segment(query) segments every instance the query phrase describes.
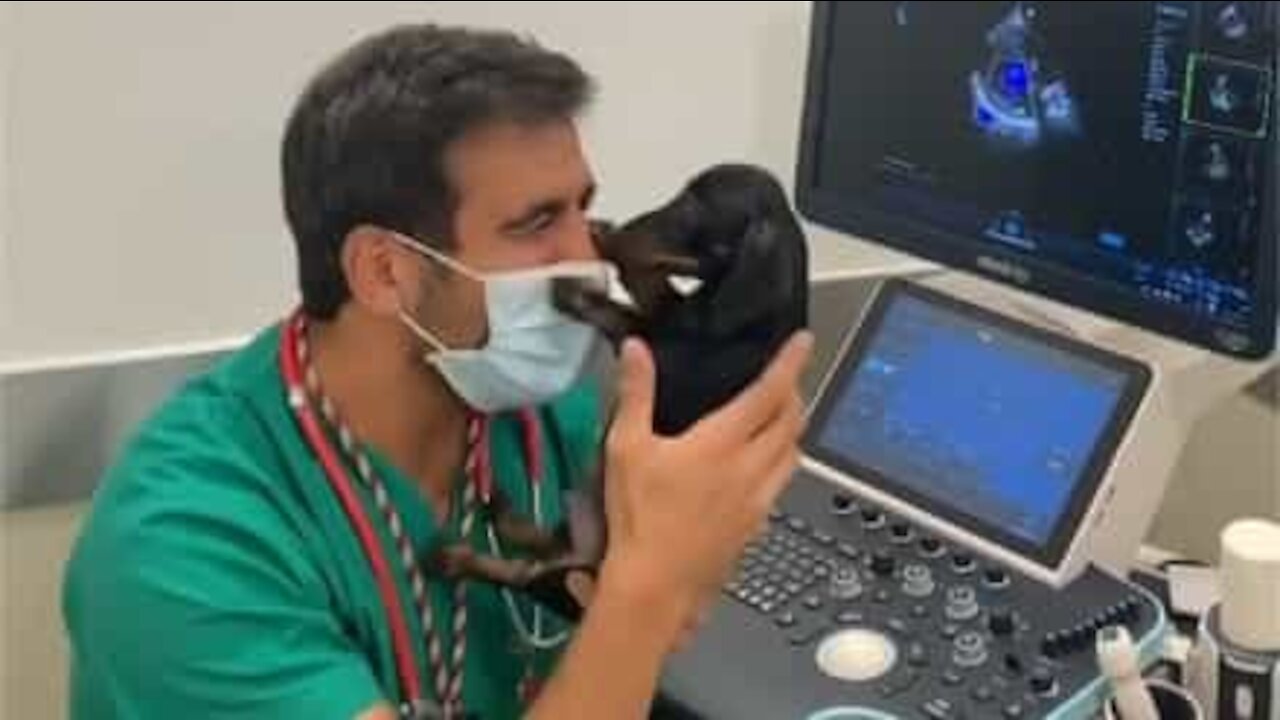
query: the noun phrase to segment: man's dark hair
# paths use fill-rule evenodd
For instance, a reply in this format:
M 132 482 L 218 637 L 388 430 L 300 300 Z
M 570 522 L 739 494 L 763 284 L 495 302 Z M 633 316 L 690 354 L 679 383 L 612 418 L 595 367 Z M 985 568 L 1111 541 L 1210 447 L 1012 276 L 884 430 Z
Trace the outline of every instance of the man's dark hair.
M 491 123 L 507 121 L 531 125 L 573 119 L 588 103 L 595 88 L 592 80 L 571 58 L 509 33 L 423 24 L 396 27 L 360 41 L 322 70 L 306 87 L 291 114 L 284 135 L 281 160 L 285 212 L 296 244 L 303 307 L 310 317 L 331 320 L 350 295 L 339 260 L 343 240 L 352 228 L 367 223 L 447 244 L 452 242 L 453 216 L 459 199 L 446 173 L 445 154 L 449 147 L 469 132 Z

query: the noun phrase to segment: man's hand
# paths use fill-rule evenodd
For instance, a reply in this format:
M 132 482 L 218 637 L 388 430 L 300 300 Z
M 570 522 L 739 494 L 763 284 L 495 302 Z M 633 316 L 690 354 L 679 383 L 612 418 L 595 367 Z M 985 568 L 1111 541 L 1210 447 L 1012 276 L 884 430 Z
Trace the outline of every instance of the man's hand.
M 627 341 L 621 357 L 620 405 L 607 441 L 605 497 L 609 542 L 597 584 L 570 576 L 570 588 L 588 608 L 572 642 L 542 694 L 527 713 L 526 720 L 584 720 L 604 717 L 641 719 L 648 715 L 663 658 L 689 635 L 752 535 L 756 534 L 795 467 L 804 414 L 797 384 L 813 343 L 807 331 L 791 339 L 760 378 L 731 401 L 675 438 L 653 433 L 655 369 L 649 352 L 639 341 Z
M 674 635 L 692 626 L 732 570 L 746 543 L 758 532 L 774 502 L 795 470 L 804 412 L 798 381 L 811 351 L 812 337 L 801 331 L 784 346 L 761 376 L 738 396 L 676 437 L 663 437 L 652 432 L 655 374 L 652 357 L 641 341 L 628 340 L 622 350 L 618 410 L 607 440 L 605 492 L 610 541 L 601 576 L 602 582 L 615 582 L 674 608 L 678 621 L 668 630 Z

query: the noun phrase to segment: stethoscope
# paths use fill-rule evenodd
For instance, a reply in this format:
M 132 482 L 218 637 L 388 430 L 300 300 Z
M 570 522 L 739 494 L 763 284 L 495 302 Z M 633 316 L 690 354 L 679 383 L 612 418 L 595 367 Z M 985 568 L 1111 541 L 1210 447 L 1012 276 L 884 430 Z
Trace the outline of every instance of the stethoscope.
M 401 713 L 409 714 L 424 701 L 404 608 L 392 574 L 392 564 L 356 491 L 356 486 L 324 428 L 309 398 L 299 357 L 301 323 L 291 319 L 282 329 L 279 355 L 280 371 L 286 387 L 288 403 L 295 415 L 302 435 L 311 448 L 340 504 L 370 566 L 391 637 L 397 674 L 405 698 Z M 545 466 L 542 450 L 541 428 L 536 411 L 522 409 L 520 413 L 524 451 L 530 484 L 530 495 L 535 523 L 543 527 L 542 490 Z M 556 648 L 568 640 L 568 629 L 549 636 L 543 634 L 543 609 L 534 602 L 531 624 L 526 621 L 510 588 L 499 588 L 516 632 L 528 647 L 539 650 Z M 492 495 L 492 473 L 489 460 L 489 438 L 486 432 L 481 440 L 481 472 L 468 480 L 477 483 L 479 497 L 486 502 Z M 490 552 L 501 557 L 502 549 L 490 522 L 486 532 Z

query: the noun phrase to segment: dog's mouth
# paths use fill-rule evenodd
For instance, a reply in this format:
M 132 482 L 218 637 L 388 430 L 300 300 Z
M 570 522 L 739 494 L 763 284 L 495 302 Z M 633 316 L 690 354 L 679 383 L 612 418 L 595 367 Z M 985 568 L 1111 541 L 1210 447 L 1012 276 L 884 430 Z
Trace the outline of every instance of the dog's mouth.
M 598 255 L 617 270 L 606 287 L 582 278 L 561 278 L 553 282 L 553 300 L 558 310 L 573 318 L 594 326 L 617 344 L 628 335 L 640 332 L 648 321 L 654 320 L 673 299 L 696 293 L 702 283 L 702 262 L 696 257 L 670 251 L 652 234 L 633 222 L 618 229 L 606 223 L 598 222 L 592 224 L 592 237 Z

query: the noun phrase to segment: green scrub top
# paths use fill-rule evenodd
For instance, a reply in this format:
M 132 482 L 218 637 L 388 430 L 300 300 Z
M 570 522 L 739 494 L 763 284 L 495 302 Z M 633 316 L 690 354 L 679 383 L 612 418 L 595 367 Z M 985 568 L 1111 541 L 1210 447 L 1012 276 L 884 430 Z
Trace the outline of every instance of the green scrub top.
M 276 325 L 207 374 L 188 382 L 139 429 L 101 483 L 64 574 L 63 611 L 71 648 L 71 717 L 75 720 L 155 718 L 295 718 L 349 720 L 381 700 L 396 705 L 401 695 L 389 629 L 370 569 L 359 542 L 287 404 L 278 362 L 280 327 Z M 504 596 L 490 584 L 468 583 L 467 651 L 463 697 L 466 709 L 482 718 L 514 718 L 522 712 L 517 687 L 529 667 L 545 679 L 560 649 L 533 653 L 521 642 Z M 595 463 L 601 430 L 597 389 L 585 383 L 543 409 L 544 517 L 549 524 L 561 519 L 560 490 L 580 481 Z M 457 527 L 440 528 L 416 485 L 374 452 L 372 457 L 420 555 L 457 538 Z M 513 416 L 493 420 L 492 461 L 496 480 L 520 512 L 531 512 L 520 424 Z M 424 692 L 434 698 L 421 626 L 392 541 L 369 493 L 356 482 L 398 583 Z M 451 617 L 452 587 L 428 580 L 446 658 L 452 639 L 442 619 Z M 471 543 L 489 552 L 484 525 L 478 522 Z M 532 624 L 532 604 L 514 596 L 526 627 Z M 544 633 L 563 629 L 563 622 L 546 612 Z

